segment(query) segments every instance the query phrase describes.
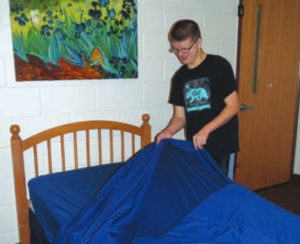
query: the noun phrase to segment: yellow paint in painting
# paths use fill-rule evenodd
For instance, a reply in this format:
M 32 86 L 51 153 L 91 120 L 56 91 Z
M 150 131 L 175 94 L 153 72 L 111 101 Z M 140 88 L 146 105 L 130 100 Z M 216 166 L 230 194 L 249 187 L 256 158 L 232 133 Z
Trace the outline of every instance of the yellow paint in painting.
M 40 30 L 44 24 L 45 26 L 49 17 L 47 13 L 50 9 L 54 15 L 58 17 L 54 20 L 57 21 L 65 22 L 65 15 L 62 15 L 61 12 L 62 11 L 68 15 L 69 20 L 79 23 L 85 22 L 86 20 L 90 18 L 88 14 L 88 10 L 92 8 L 91 3 L 89 2 L 81 2 L 61 1 L 59 5 L 54 6 L 50 6 L 44 7 L 41 5 L 40 9 L 36 8 L 35 9 L 25 8 L 24 13 L 30 21 L 24 25 L 19 25 L 15 18 L 19 16 L 15 12 L 11 12 L 11 16 L 10 17 L 12 25 L 12 29 L 13 33 L 22 33 L 26 39 L 28 33 L 31 28 L 35 28 Z M 116 1 L 110 1 L 109 9 L 114 9 L 116 13 L 120 13 L 122 9 L 123 1 L 118 0 Z M 101 18 L 103 20 L 107 17 L 107 13 L 106 8 L 103 8 Z M 116 14 L 115 19 L 119 21 L 123 18 L 121 14 Z M 123 20 L 123 26 L 127 26 L 128 22 L 127 20 Z M 32 12 L 34 12 L 35 16 L 36 17 L 32 17 Z

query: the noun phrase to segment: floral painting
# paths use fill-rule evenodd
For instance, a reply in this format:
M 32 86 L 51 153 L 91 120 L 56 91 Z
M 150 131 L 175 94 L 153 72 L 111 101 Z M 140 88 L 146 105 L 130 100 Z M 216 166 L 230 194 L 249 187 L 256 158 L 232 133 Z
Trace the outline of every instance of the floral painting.
M 137 0 L 10 0 L 10 10 L 16 77 L 16 81 L 66 80 L 87 79 L 136 78 L 138 74 L 137 39 Z

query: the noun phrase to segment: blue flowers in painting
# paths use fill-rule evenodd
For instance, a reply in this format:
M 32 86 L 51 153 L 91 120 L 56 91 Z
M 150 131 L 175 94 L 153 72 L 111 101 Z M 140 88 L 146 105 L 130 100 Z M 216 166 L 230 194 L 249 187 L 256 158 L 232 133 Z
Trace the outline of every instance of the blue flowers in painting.
M 45 36 L 46 34 L 46 36 L 50 36 L 51 35 L 51 31 L 50 33 L 51 28 L 47 25 L 43 25 L 42 27 L 41 34 Z
M 86 26 L 84 23 L 80 23 L 82 24 L 76 24 L 75 28 L 77 31 L 81 31 L 80 32 L 85 30 Z
M 102 12 L 99 10 L 95 9 L 91 9 L 88 11 L 88 15 L 95 19 L 100 19 L 102 15 Z
M 114 18 L 116 15 L 115 10 L 113 9 L 109 10 L 107 10 L 108 15 L 110 18 Z
M 23 13 L 19 16 L 17 16 L 13 19 L 16 21 L 17 21 L 20 26 L 24 26 L 27 24 L 25 23 L 29 21 L 28 20 L 27 16 Z
M 99 5 L 100 6 L 104 7 L 107 6 L 109 4 L 109 0 L 100 0 L 98 1 Z
M 83 66 L 88 64 L 98 70 L 99 73 L 104 74 L 104 78 L 128 78 L 137 76 L 137 11 L 136 0 L 77 0 L 64 5 L 66 7 L 43 4 L 44 9 L 40 11 L 30 8 L 24 4 L 17 4 L 18 1 L 11 0 L 11 12 L 14 13 L 14 23 L 27 30 L 27 35 L 22 36 L 22 41 L 23 45 L 14 45 L 16 55 L 23 54 L 20 57 L 26 61 L 26 54 L 36 55 L 44 60 L 45 63 L 52 62 L 55 66 L 60 58 L 64 58 L 73 65 Z M 20 33 L 13 35 L 14 43 L 21 43 Z M 121 8 L 112 8 L 111 1 L 120 3 Z M 101 55 L 95 58 L 94 50 L 98 50 Z M 79 13 L 75 18 L 74 12 Z M 35 45 L 39 46 L 40 48 L 33 47 Z M 44 47 L 49 44 L 49 48 Z M 31 16 L 32 12 L 36 15 Z M 35 43 L 31 42 L 35 39 Z

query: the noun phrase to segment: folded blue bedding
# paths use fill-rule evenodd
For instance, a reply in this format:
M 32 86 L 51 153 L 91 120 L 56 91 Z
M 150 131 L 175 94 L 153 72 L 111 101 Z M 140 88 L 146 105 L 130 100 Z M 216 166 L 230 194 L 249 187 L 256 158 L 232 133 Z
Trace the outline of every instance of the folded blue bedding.
M 35 211 L 50 243 L 73 243 L 118 243 L 122 244 L 129 243 L 240 243 L 300 243 L 300 218 L 259 197 L 246 188 L 233 183 L 221 170 L 205 150 L 195 150 L 191 142 L 169 139 L 165 139 L 158 145 L 152 144 L 142 150 L 120 167 L 120 165 L 95 167 L 78 172 L 74 171 L 37 178 L 29 183 L 30 194 Z

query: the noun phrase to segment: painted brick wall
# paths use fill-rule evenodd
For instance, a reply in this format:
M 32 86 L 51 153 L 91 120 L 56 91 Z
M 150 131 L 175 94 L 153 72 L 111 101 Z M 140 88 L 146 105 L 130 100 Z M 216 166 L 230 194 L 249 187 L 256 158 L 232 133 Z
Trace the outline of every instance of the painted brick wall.
M 172 108 L 167 102 L 169 91 L 170 78 L 179 65 L 178 61 L 167 51 L 169 47 L 167 36 L 168 29 L 174 21 L 183 18 L 191 18 L 197 21 L 200 25 L 203 37 L 203 47 L 209 53 L 219 54 L 225 56 L 235 69 L 236 62 L 237 8 L 238 0 L 138 0 L 138 39 L 139 61 L 139 79 L 117 80 L 60 81 L 15 83 L 11 34 L 9 15 L 9 0 L 0 0 L 0 6 L 0 197 L 0 244 L 16 243 L 18 238 L 14 191 L 11 159 L 9 126 L 14 123 L 18 123 L 22 127 L 21 136 L 26 137 L 43 129 L 68 122 L 82 120 L 99 119 L 118 120 L 139 125 L 141 113 L 149 112 L 151 116 L 151 123 L 153 127 L 153 136 L 165 126 L 171 116 Z M 177 136 L 182 139 L 182 133 Z

